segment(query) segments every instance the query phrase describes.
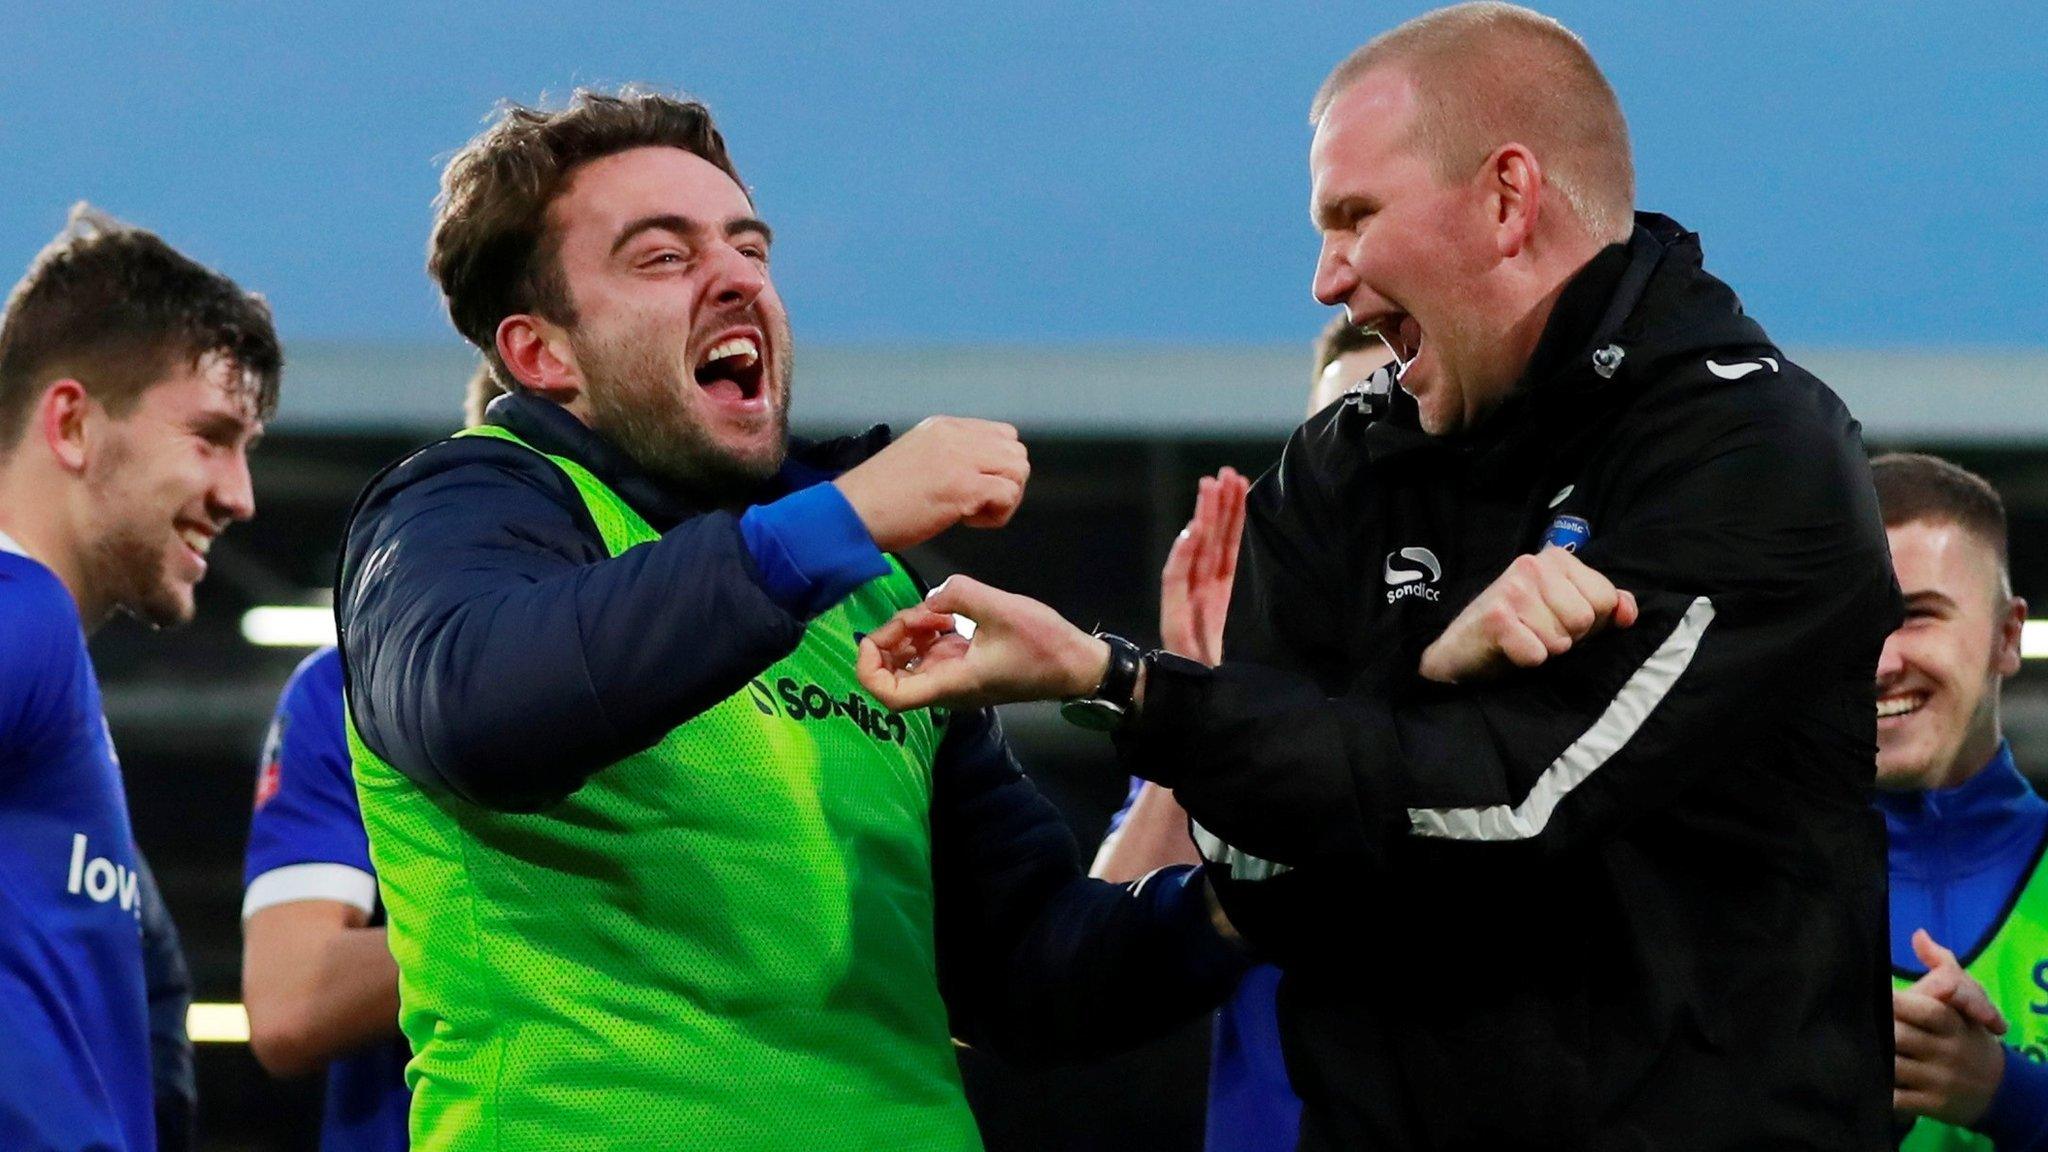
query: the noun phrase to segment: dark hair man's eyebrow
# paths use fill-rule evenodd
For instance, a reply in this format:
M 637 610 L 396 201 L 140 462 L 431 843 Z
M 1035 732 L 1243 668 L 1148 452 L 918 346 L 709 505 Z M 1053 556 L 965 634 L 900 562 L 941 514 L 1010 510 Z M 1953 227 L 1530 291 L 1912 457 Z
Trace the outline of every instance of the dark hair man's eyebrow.
M 1906 593 L 1903 598 L 1908 607 L 1927 607 L 1954 608 L 1957 604 L 1952 598 L 1940 591 L 1933 589 L 1922 589 Z
M 639 218 L 625 225 L 615 238 L 610 250 L 611 254 L 616 254 L 637 236 L 647 231 L 664 230 L 680 235 L 688 235 L 698 230 L 700 226 L 694 221 L 686 217 L 673 214 L 660 214 Z
M 636 237 L 646 231 L 661 230 L 685 236 L 699 231 L 702 226 L 691 218 L 675 214 L 659 214 L 636 219 L 622 228 L 611 246 L 610 254 L 616 254 Z M 746 217 L 733 220 L 725 224 L 723 231 L 727 237 L 748 233 L 758 233 L 772 245 L 773 231 L 766 222 L 756 218 Z
M 256 438 L 260 438 L 263 430 L 263 422 L 252 415 L 233 413 L 215 410 L 200 413 L 189 423 L 190 430 L 210 440 L 229 442 L 249 437 L 248 443 L 252 446 Z
M 766 244 L 773 245 L 773 230 L 765 221 L 757 218 L 747 217 L 731 221 L 724 227 L 725 234 L 730 237 L 746 233 L 758 233 Z

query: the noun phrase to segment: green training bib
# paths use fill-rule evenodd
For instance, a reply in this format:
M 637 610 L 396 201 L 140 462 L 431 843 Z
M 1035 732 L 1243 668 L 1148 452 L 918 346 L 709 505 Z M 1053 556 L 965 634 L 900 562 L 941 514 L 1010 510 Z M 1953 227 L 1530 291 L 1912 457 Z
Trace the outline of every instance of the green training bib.
M 2048 1063 L 2048 856 L 2035 865 L 2011 911 L 1996 928 L 1990 942 L 1964 969 L 1985 987 L 1993 1004 L 2006 1016 L 2012 1028 L 2003 1040 L 2019 1048 L 2028 1060 Z M 1921 1117 L 1900 1146 L 1902 1152 L 1992 1152 L 1992 1140 L 1971 1130 Z M 1909 988 L 1914 980 L 1894 974 L 1894 987 Z
M 799 647 L 724 701 L 673 730 L 655 746 L 594 773 L 576 793 L 541 814 L 500 813 L 423 789 L 366 748 L 351 722 L 347 737 L 400 975 L 401 1025 L 415 1053 L 407 1068 L 414 1149 L 814 1152 L 890 1149 L 977 1152 L 982 1146 L 961 1086 L 935 972 L 929 818 L 933 761 L 940 734 L 929 711 L 891 714 L 858 687 L 855 637 L 920 599 L 915 585 L 892 558 L 890 570 L 809 623 Z M 613 557 L 660 536 L 615 493 L 574 460 L 549 456 L 574 482 Z M 502 427 L 468 432 L 525 444 Z M 518 676 L 510 667 L 475 674 Z

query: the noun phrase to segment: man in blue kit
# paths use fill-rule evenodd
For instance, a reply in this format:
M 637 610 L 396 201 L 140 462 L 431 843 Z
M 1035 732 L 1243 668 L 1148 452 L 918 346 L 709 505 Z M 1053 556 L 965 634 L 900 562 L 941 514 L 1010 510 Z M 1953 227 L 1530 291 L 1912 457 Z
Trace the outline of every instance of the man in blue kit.
M 402 1075 L 410 1052 L 398 1028 L 398 972 L 390 952 L 350 766 L 342 714 L 342 673 L 338 651 L 330 646 L 301 663 L 284 690 L 265 746 L 245 863 L 243 998 L 250 1017 L 252 1050 L 267 1072 L 284 1077 L 328 1068 L 321 1149 L 378 1152 L 406 1149 L 409 1098 Z
M 126 228 L 81 207 L 65 234 L 39 255 L 9 298 L 0 328 L 0 926 L 0 1146 L 9 1149 L 109 1149 L 136 1152 L 156 1148 L 140 914 L 139 862 L 84 636 L 118 610 L 158 627 L 188 621 L 211 543 L 228 524 L 254 514 L 246 452 L 275 403 L 282 357 L 266 305 L 144 231 Z
M 398 1028 L 398 972 L 389 945 L 350 764 L 342 710 L 342 670 L 338 651 L 330 646 L 305 659 L 286 685 L 265 743 L 245 859 L 243 996 L 250 1018 L 252 1051 L 268 1072 L 285 1077 L 327 1068 L 321 1148 L 338 1152 L 401 1152 L 408 1147 L 407 1119 L 410 1097 L 402 1076 L 410 1051 Z M 485 364 L 472 375 L 463 398 L 466 425 L 482 424 L 486 406 L 503 392 Z
M 1877 674 L 1879 804 L 1889 833 L 1891 955 L 1895 973 L 1895 1108 L 1911 1129 L 1902 1146 L 1910 1151 L 1953 1148 L 2048 1149 L 2048 1070 L 2040 1062 L 2048 1041 L 2048 1017 L 2040 1006 L 2048 974 L 2048 879 L 2042 871 L 2048 808 L 2018 772 L 2000 726 L 2001 681 L 2018 671 L 2026 602 L 2011 593 L 2004 506 L 1988 482 L 1946 461 L 1919 455 L 1890 455 L 1876 460 L 1871 468 L 1907 613 L 1904 624 L 1886 641 Z M 2013 1023 L 2004 1039 L 1930 992 L 1928 970 L 1961 964 Z

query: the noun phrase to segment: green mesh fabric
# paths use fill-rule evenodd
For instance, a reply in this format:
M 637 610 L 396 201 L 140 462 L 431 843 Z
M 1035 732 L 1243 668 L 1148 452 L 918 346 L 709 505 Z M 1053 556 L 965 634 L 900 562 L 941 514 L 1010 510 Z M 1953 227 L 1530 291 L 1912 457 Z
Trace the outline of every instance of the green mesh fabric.
M 982 1147 L 959 1080 L 934 971 L 929 823 L 931 767 L 939 735 L 929 712 L 891 715 L 857 687 L 854 638 L 918 599 L 914 585 L 892 559 L 892 569 L 810 624 L 798 649 L 731 697 L 670 733 L 657 746 L 598 772 L 570 798 L 541 814 L 499 813 L 420 788 L 347 733 L 400 975 L 401 1025 L 416 1055 L 407 1068 L 415 1149 L 582 1150 L 976 1150 Z M 612 555 L 657 539 L 657 532 L 575 461 L 550 456 L 576 483 Z M 502 428 L 471 430 L 519 443 Z
M 2048 1061 L 2048 1020 L 2038 1007 L 2048 986 L 2041 983 L 2048 974 L 2048 857 L 2035 865 L 2035 869 L 2005 920 L 1997 926 L 1992 939 L 1964 969 L 1984 987 L 1991 1000 L 2012 1026 L 2002 1041 L 2018 1048 L 2030 1061 Z M 1992 1152 L 1995 1146 L 1989 1138 L 1964 1128 L 1921 1117 L 1900 1145 L 1901 1152 Z M 1909 988 L 1914 981 L 1894 975 L 1895 988 Z

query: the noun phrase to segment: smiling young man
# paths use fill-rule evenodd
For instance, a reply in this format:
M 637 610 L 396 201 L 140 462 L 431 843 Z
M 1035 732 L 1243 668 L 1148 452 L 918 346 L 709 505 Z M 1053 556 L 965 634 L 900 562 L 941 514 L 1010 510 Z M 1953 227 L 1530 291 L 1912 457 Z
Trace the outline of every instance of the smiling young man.
M 1871 465 L 1895 568 L 1906 602 L 1906 622 L 1887 640 L 1876 672 L 1879 804 L 1889 832 L 1892 961 L 1895 974 L 1896 1106 L 1903 1117 L 1919 1118 L 1902 1146 L 1910 1152 L 1995 1147 L 2003 1152 L 2048 1149 L 2048 1072 L 2037 1056 L 2048 1044 L 2039 1009 L 2041 961 L 2048 952 L 2048 878 L 2043 875 L 2043 848 L 2048 845 L 2048 807 L 2019 773 L 2000 729 L 2001 683 L 2018 671 L 2026 602 L 2012 594 L 2006 556 L 2006 516 L 1998 493 L 1983 479 L 1947 461 L 1920 455 L 1889 455 Z M 1953 950 L 2013 1026 L 2004 1039 L 1918 989 L 1930 948 L 1921 933 Z
M 1890 1133 L 1883 831 L 1868 801 L 1875 742 L 1871 671 L 1900 611 L 1857 425 L 1829 389 L 1784 357 L 1727 286 L 1704 271 L 1700 241 L 1664 216 L 1634 214 L 1630 145 L 1618 100 L 1581 41 L 1549 17 L 1484 2 L 1428 13 L 1371 41 L 1335 69 L 1312 104 L 1311 214 L 1322 241 L 1313 292 L 1383 334 L 1405 366 L 1385 416 L 1343 404 L 1309 419 L 1251 494 L 1221 666 L 1214 668 L 1079 631 L 1044 606 L 958 577 L 863 642 L 863 684 L 894 708 L 1075 696 L 1070 712 L 1115 726 L 1124 766 L 1175 791 L 1232 924 L 1283 971 L 1277 1006 L 1306 1149 L 1633 1149 L 1884 1148 Z M 950 631 L 954 611 L 976 621 L 971 642 Z
M 889 714 L 857 685 L 857 637 L 921 594 L 891 554 L 956 525 L 1001 525 L 1021 500 L 1029 461 L 1012 428 L 975 420 L 931 419 L 891 444 L 884 431 L 819 445 L 789 439 L 790 326 L 769 272 L 770 238 L 704 106 L 654 94 L 581 93 L 560 112 L 512 108 L 450 162 L 429 256 L 453 320 L 509 387 L 478 428 L 402 460 L 365 491 L 348 530 L 338 600 L 350 735 L 361 807 L 399 973 L 415 1149 L 978 1149 L 948 1034 L 1027 1057 L 1105 1051 L 1198 1013 L 1226 993 L 1240 962 L 1214 929 L 1200 873 L 1183 868 L 1128 887 L 1087 880 L 1060 817 L 1020 773 L 989 710 Z
M 118 226 L 81 207 L 66 233 L 39 255 L 10 297 L 0 327 L 0 923 L 0 1147 L 155 1150 L 138 860 L 85 636 L 119 610 L 160 628 L 188 621 L 214 538 L 255 511 L 246 454 L 275 402 L 281 358 L 266 306 L 144 231 Z

